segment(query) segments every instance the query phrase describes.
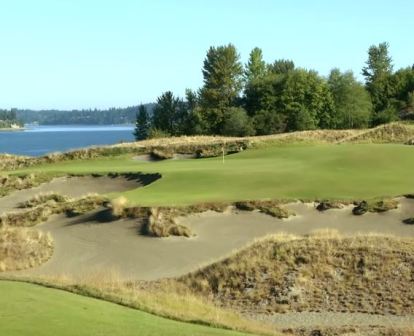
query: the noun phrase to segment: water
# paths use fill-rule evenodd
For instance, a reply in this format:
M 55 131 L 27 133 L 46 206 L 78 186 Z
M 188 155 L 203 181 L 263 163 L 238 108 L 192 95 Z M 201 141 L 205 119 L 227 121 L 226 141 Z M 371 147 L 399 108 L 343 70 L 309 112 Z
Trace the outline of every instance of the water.
M 22 131 L 0 131 L 0 153 L 6 153 L 30 156 L 40 156 L 52 152 L 60 152 L 85 147 L 97 145 L 105 145 L 123 142 L 129 142 L 134 140 L 133 133 L 133 126 L 50 126 L 33 126 L 29 125 Z

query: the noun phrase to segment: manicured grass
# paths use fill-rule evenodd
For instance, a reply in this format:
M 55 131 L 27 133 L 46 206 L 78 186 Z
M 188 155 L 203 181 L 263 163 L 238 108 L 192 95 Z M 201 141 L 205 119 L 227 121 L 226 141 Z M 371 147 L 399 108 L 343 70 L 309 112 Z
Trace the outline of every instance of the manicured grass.
M 68 335 L 86 336 L 95 335 L 106 336 L 119 335 L 126 336 L 130 335 L 151 336 L 165 335 L 163 336 L 190 335 L 210 336 L 217 335 L 243 335 L 243 334 L 230 331 L 186 323 L 178 322 L 155 316 L 136 310 L 111 303 L 58 290 L 25 283 L 0 281 L 0 335 L 15 336 L 26 335 L 49 336 L 63 336 Z
M 232 201 L 250 199 L 311 199 L 324 198 L 344 200 L 367 199 L 378 197 L 395 196 L 414 191 L 414 175 L 412 171 L 414 164 L 414 146 L 383 144 L 305 145 L 275 145 L 247 151 L 226 157 L 224 164 L 221 157 L 196 160 L 172 160 L 153 163 L 137 161 L 125 156 L 93 160 L 64 162 L 26 169 L 20 172 L 36 171 L 78 173 L 107 172 L 142 172 L 161 173 L 163 177 L 154 183 L 145 187 L 122 193 L 132 202 L 144 205 L 176 205 L 212 201 Z

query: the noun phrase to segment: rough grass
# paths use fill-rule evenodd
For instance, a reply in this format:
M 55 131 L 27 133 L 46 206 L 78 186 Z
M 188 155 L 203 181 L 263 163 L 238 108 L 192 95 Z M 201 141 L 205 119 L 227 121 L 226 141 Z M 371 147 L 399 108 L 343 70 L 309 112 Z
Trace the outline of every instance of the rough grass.
M 42 193 L 37 195 L 36 195 L 28 200 L 19 204 L 18 207 L 21 208 L 33 208 L 39 205 L 47 203 L 61 203 L 68 202 L 69 198 L 56 193 Z
M 352 237 L 341 237 L 336 232 L 328 231 L 304 238 L 280 235 L 271 237 L 258 242 L 223 261 L 211 265 L 179 279 L 181 283 L 185 284 L 195 292 L 202 293 L 224 307 L 230 307 L 246 313 L 298 312 L 305 311 L 361 312 L 365 313 L 405 315 L 414 313 L 412 277 L 414 261 L 414 240 L 372 235 Z
M 35 174 L 31 173 L 32 174 L 15 175 L 7 175 L 0 173 L 0 197 L 5 196 L 12 191 L 17 190 L 29 189 L 51 180 L 52 176 L 39 172 Z M 0 167 L 2 163 L 2 155 L 0 155 Z
M 91 211 L 107 203 L 107 199 L 105 197 L 97 195 L 90 195 L 76 199 L 67 199 L 61 196 L 50 200 L 49 197 L 39 196 L 30 199 L 27 204 L 25 202 L 23 211 L 19 211 L 3 213 L 0 217 L 0 228 L 5 227 L 31 227 L 43 222 L 47 221 L 50 216 L 56 214 L 66 213 L 67 216 L 71 217 L 83 214 Z
M 37 285 L 14 282 L 0 281 L 0 313 L 2 320 L 0 327 L 0 334 L 12 336 L 23 335 L 62 335 L 100 335 L 104 336 L 117 335 L 142 335 L 153 336 L 164 335 L 168 336 L 183 335 L 198 335 L 202 336 L 225 335 L 243 335 L 233 331 L 192 324 L 173 321 L 136 310 L 120 306 L 112 303 L 94 299 L 54 289 L 42 287 Z
M 50 235 L 34 229 L 20 228 L 2 228 L 0 231 L 0 272 L 7 271 L 19 270 L 33 267 L 41 264 L 49 259 L 53 252 L 53 241 Z

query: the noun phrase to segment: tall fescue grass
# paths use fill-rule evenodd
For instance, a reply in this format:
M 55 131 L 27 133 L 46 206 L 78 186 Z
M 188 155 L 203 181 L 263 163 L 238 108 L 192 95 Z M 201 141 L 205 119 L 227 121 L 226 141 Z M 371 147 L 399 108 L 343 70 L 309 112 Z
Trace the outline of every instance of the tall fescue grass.
M 18 270 L 30 268 L 41 264 L 50 258 L 53 252 L 53 240 L 50 234 L 33 229 L 21 228 L 8 228 L 10 227 L 0 229 L 0 272 Z

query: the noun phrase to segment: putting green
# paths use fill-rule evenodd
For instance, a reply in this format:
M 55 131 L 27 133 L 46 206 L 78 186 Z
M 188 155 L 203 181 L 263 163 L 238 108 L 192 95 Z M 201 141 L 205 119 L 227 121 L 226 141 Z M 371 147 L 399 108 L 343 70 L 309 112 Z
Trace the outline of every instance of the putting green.
M 195 160 L 170 160 L 158 162 L 142 162 L 127 156 L 63 162 L 33 167 L 19 172 L 36 172 L 34 171 L 77 173 L 132 172 L 161 173 L 163 177 L 148 186 L 121 193 L 134 203 L 145 205 L 181 205 L 201 202 L 272 198 L 277 199 L 314 199 L 323 198 L 349 200 L 394 196 L 414 192 L 414 175 L 412 171 L 414 164 L 414 146 L 384 144 L 300 145 L 275 145 L 227 156 L 223 162 L 221 157 Z
M 225 335 L 244 335 L 240 333 L 186 323 L 177 322 L 111 303 L 58 290 L 25 283 L 0 281 L 0 335 L 15 336 L 25 335 L 50 336 L 58 335 L 63 336 L 69 335 L 86 336 L 95 335 L 106 336 L 119 335 L 126 336 L 130 335 L 151 336 L 163 335 L 167 336 L 186 335 L 193 336 L 198 335 L 202 336 Z

